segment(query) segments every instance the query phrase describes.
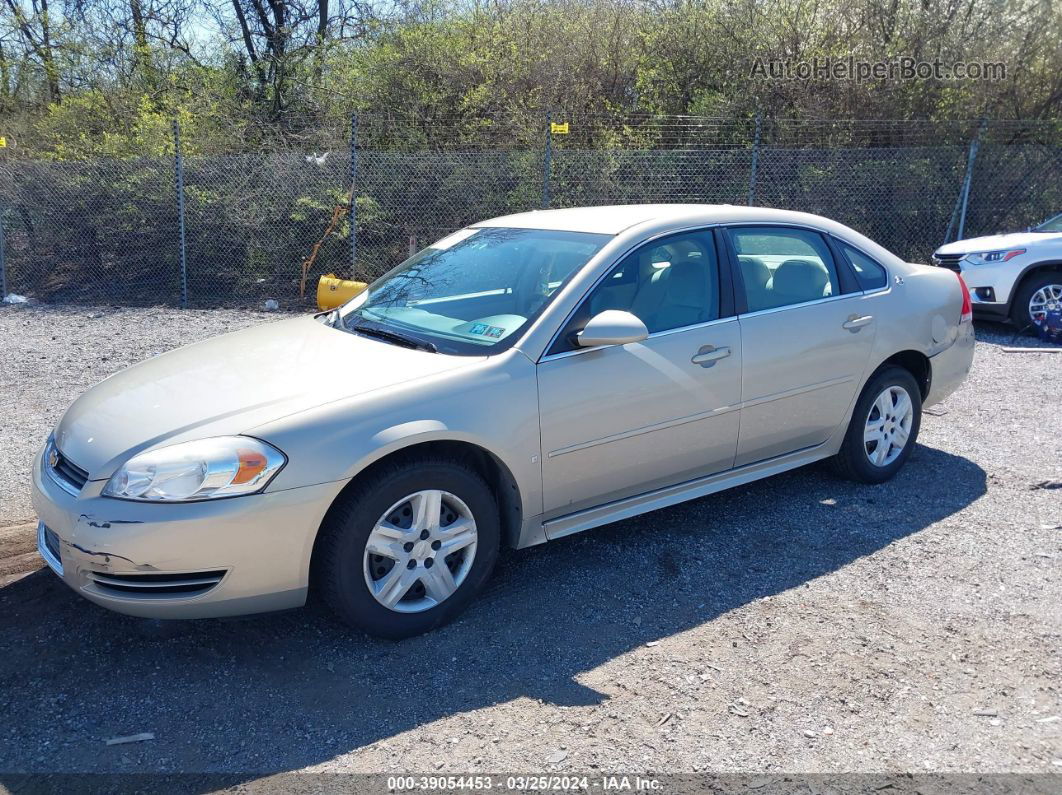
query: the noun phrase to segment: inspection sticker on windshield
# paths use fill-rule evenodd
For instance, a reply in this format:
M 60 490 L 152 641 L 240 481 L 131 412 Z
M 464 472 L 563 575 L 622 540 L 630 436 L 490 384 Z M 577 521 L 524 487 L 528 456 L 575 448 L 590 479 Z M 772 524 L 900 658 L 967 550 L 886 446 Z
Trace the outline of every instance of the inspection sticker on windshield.
M 505 331 L 505 328 L 490 325 L 483 323 L 475 323 L 469 330 L 470 334 L 480 335 L 492 338 L 501 338 Z

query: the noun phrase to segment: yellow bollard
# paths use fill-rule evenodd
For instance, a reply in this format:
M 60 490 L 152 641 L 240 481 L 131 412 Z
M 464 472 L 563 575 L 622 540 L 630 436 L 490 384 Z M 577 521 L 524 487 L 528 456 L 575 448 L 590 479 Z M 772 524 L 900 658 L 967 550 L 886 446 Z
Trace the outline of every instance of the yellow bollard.
M 317 292 L 317 305 L 322 310 L 327 310 L 339 307 L 366 289 L 367 283 L 358 281 L 339 279 L 333 272 L 320 277 Z

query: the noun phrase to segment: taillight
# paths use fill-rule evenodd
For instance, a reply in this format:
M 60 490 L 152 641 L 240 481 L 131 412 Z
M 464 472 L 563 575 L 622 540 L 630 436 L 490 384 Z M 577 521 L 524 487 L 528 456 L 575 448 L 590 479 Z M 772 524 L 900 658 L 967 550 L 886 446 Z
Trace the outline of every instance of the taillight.
M 960 323 L 972 322 L 973 313 L 972 312 L 972 301 L 969 289 L 965 281 L 961 275 L 956 273 L 962 292 L 962 305 L 960 319 Z

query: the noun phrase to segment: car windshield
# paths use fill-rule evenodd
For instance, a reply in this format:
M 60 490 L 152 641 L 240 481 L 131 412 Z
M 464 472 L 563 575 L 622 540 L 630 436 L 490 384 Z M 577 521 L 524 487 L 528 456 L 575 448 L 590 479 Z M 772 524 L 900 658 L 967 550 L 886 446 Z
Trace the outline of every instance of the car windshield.
M 487 227 L 463 229 L 429 246 L 381 277 L 339 311 L 343 327 L 348 330 L 446 353 L 478 355 L 496 352 L 514 343 L 520 332 L 541 312 L 561 286 L 610 239 L 609 235 L 533 229 Z
M 1035 227 L 1034 227 L 1032 231 L 1039 232 L 1051 232 L 1053 233 L 1062 232 L 1062 214 L 1060 214 Z

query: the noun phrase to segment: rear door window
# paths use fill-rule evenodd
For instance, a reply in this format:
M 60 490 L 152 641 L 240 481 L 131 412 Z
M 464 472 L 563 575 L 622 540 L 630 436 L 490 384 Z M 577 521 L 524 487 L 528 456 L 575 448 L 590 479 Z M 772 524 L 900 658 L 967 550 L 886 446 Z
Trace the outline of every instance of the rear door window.
M 804 303 L 838 295 L 841 291 L 834 262 L 826 242 L 819 233 L 811 230 L 789 227 L 742 227 L 728 229 L 736 254 L 744 288 L 747 311 L 752 312 Z

